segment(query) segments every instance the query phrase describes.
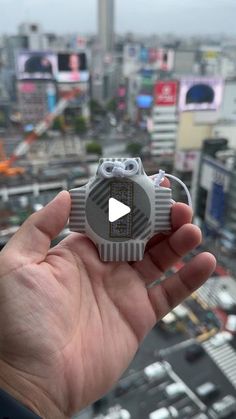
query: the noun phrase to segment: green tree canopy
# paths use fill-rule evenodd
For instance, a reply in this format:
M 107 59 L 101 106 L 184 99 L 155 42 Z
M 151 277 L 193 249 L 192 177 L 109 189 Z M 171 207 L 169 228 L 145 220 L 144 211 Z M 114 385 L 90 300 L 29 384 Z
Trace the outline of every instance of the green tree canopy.
M 87 126 L 85 118 L 82 116 L 77 116 L 75 119 L 74 124 L 74 128 L 76 133 L 79 134 L 84 134 L 87 130 Z
M 102 155 L 102 146 L 98 143 L 94 141 L 95 142 L 91 142 L 86 145 L 86 150 L 88 154 L 96 154 L 100 156 Z
M 127 153 L 133 157 L 140 156 L 141 152 L 143 147 L 141 143 L 136 142 L 132 142 L 128 144 L 126 148 Z

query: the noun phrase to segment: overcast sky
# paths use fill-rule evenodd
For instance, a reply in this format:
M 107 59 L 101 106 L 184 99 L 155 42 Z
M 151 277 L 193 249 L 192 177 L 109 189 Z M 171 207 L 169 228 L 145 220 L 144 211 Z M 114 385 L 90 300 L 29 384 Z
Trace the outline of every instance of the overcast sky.
M 180 34 L 219 33 L 232 34 L 236 34 L 236 0 L 116 0 L 116 32 L 123 33 L 128 31 L 147 34 L 154 33 L 163 33 L 170 32 Z M 48 32 L 53 31 L 57 33 L 95 33 L 97 25 L 97 0 L 0 0 L 0 33 L 15 33 L 19 23 L 28 20 L 42 23 L 44 30 Z

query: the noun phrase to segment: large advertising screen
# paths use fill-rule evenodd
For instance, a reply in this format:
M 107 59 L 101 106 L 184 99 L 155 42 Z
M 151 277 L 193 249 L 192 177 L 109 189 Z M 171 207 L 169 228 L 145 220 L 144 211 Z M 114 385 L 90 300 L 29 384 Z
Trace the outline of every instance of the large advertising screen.
M 166 72 L 168 71 L 172 71 L 174 66 L 174 50 L 170 49 L 162 48 L 159 49 L 155 48 L 151 48 L 141 47 L 140 50 L 140 54 L 139 59 L 141 63 L 146 64 L 152 64 L 157 70 Z
M 57 71 L 57 62 L 56 55 L 50 52 L 43 52 L 23 51 L 18 54 L 17 61 L 17 76 L 19 80 L 30 79 L 36 79 L 34 80 L 41 79 L 55 79 Z
M 149 49 L 145 47 L 141 47 L 140 52 L 140 61 L 143 63 L 148 63 L 149 59 Z
M 143 109 L 149 109 L 152 105 L 153 101 L 153 97 L 149 95 L 141 94 L 137 96 L 136 100 L 136 104 L 138 108 Z
M 58 69 L 57 80 L 60 82 L 87 82 L 89 79 L 89 74 L 87 66 L 87 58 L 85 53 L 58 53 Z
M 179 101 L 179 109 L 181 112 L 188 111 L 211 110 L 215 110 L 219 109 L 222 101 L 223 93 L 223 80 L 220 78 L 209 78 L 202 77 L 198 78 L 185 78 L 181 80 L 180 88 Z
M 155 85 L 154 91 L 155 103 L 158 106 L 175 106 L 177 103 L 177 97 L 178 83 L 175 81 L 158 81 Z
M 156 57 L 157 59 L 157 69 L 162 71 L 164 72 L 168 72 L 173 70 L 174 64 L 174 50 L 170 49 L 159 49 L 158 48 Z

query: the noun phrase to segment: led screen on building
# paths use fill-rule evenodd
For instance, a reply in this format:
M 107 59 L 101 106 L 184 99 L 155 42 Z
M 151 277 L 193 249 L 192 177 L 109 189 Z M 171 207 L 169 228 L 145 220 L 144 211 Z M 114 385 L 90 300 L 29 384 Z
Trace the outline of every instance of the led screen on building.
M 89 79 L 89 74 L 87 66 L 87 58 L 85 53 L 78 53 L 80 54 L 75 53 L 69 54 L 71 53 L 59 53 L 57 59 L 57 68 L 58 66 L 57 80 L 60 82 L 87 82 Z
M 149 109 L 152 105 L 153 101 L 153 97 L 149 95 L 141 94 L 137 96 L 136 101 L 137 107 L 141 109 Z
M 168 72 L 173 70 L 174 64 L 174 50 L 170 49 L 159 49 L 158 48 L 156 57 L 157 65 L 157 69 L 165 72 L 168 71 Z
M 30 79 L 55 79 L 57 71 L 57 62 L 56 55 L 52 53 L 48 52 L 41 51 L 37 52 L 27 51 L 23 51 L 18 54 L 17 61 L 17 76 L 19 80 Z
M 222 101 L 223 93 L 223 80 L 220 78 L 191 78 L 183 78 L 180 83 L 179 104 L 179 108 L 180 112 L 188 111 L 211 110 L 215 110 L 219 109 Z

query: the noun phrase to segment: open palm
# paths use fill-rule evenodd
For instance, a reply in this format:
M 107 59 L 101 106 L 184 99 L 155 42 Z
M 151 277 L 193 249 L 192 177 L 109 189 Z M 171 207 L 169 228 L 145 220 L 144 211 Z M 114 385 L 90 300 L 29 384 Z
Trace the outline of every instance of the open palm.
M 140 343 L 156 322 L 197 288 L 208 278 L 215 266 L 215 260 L 209 253 L 199 255 L 181 270 L 158 285 L 152 287 L 148 286 L 201 241 L 201 234 L 197 227 L 190 224 L 192 211 L 184 204 L 176 204 L 172 210 L 172 220 L 173 232 L 170 236 L 157 236 L 150 242 L 143 261 L 135 263 L 104 263 L 100 261 L 96 248 L 90 240 L 79 234 L 72 234 L 55 247 L 49 250 L 51 240 L 60 232 L 66 223 L 70 210 L 70 197 L 67 192 L 63 192 L 45 208 L 29 218 L 0 254 L 0 386 L 5 388 L 45 418 L 63 418 L 68 417 L 99 397 L 111 387 L 131 361 Z

